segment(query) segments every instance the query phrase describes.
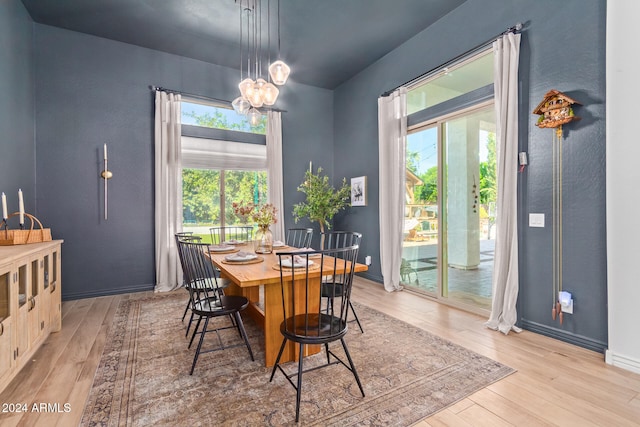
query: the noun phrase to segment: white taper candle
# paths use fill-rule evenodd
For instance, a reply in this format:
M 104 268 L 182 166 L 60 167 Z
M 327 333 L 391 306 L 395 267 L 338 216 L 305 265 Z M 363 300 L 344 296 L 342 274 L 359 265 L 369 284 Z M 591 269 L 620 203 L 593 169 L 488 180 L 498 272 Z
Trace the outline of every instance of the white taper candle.
M 18 192 L 19 206 L 19 221 L 20 225 L 24 225 L 24 213 L 25 213 L 24 209 L 23 194 L 20 188 Z
M 2 217 L 5 221 L 8 217 L 7 204 L 6 200 L 6 196 L 4 192 L 3 191 L 1 196 L 2 204 Z

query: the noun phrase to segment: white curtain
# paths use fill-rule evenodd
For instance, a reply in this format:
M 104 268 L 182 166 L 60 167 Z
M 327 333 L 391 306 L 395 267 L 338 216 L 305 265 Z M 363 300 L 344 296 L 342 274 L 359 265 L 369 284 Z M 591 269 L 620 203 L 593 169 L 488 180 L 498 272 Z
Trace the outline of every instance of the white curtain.
M 405 158 L 407 127 L 406 100 L 406 88 L 400 88 L 387 97 L 379 97 L 378 102 L 379 151 L 379 204 L 380 226 L 380 249 L 381 267 L 385 290 L 391 292 L 403 289 L 400 283 L 400 269 L 402 257 L 402 248 L 404 217 Z
M 156 276 L 155 292 L 170 291 L 179 287 L 182 283 L 182 273 L 176 248 L 174 234 L 181 230 L 182 222 L 181 155 L 181 96 L 157 91 L 155 102 L 155 254 Z
M 517 320 L 516 305 L 519 287 L 518 254 L 517 203 L 518 102 L 518 73 L 520 34 L 509 34 L 499 37 L 493 44 L 494 56 L 494 82 L 497 132 L 497 232 L 496 236 L 493 281 L 493 295 L 491 316 L 485 325 L 490 328 L 508 334 L 510 330 L 521 331 L 515 324 Z
M 283 174 L 282 151 L 282 137 L 281 112 L 268 111 L 267 116 L 267 132 L 266 136 L 267 156 L 268 184 L 268 200 L 278 209 L 278 222 L 270 228 L 273 234 L 274 240 L 285 241 L 284 227 L 283 194 Z

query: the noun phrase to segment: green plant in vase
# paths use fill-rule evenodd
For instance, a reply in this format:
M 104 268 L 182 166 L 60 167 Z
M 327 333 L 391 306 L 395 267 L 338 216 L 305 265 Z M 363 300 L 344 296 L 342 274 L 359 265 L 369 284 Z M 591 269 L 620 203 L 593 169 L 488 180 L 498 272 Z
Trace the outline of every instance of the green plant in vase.
M 343 177 L 341 188 L 335 189 L 329 182 L 329 177 L 322 174 L 322 168 L 318 166 L 316 174 L 311 169 L 305 172 L 305 179 L 303 183 L 298 186 L 297 190 L 306 194 L 306 200 L 293 206 L 293 215 L 296 223 L 303 218 L 308 218 L 310 221 L 319 223 L 321 233 L 325 233 L 325 228 L 330 230 L 332 220 L 336 213 L 350 205 L 351 188 Z M 321 248 L 324 248 L 324 236 L 321 237 Z

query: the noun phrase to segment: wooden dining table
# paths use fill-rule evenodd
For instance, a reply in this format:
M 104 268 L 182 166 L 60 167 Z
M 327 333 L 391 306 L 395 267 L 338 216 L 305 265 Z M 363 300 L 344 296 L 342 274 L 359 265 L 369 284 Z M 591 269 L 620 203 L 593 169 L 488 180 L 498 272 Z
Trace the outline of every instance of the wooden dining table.
M 249 305 L 245 311 L 264 331 L 265 366 L 274 366 L 283 338 L 280 332 L 280 325 L 284 319 L 283 304 L 283 294 L 281 284 L 281 272 L 278 264 L 279 260 L 277 253 L 296 250 L 296 248 L 285 247 L 276 249 L 272 254 L 257 254 L 260 262 L 244 263 L 230 263 L 224 259 L 230 253 L 223 253 L 211 252 L 207 254 L 213 264 L 220 269 L 222 277 L 228 279 L 232 282 L 225 290 L 225 294 L 245 296 L 249 301 Z M 295 305 L 297 313 L 303 305 L 303 301 L 293 301 L 290 292 L 291 286 L 304 286 L 305 280 L 305 268 L 295 270 L 293 276 L 290 269 L 283 270 L 284 292 L 285 303 L 290 311 Z M 281 362 L 297 360 L 299 352 L 297 345 L 288 341 L 281 358 Z M 309 270 L 309 275 L 314 294 L 319 295 L 319 289 L 321 281 L 320 273 L 321 269 Z M 321 350 L 320 346 L 305 346 L 305 356 L 317 353 Z M 324 271 L 333 270 L 333 262 L 331 257 L 324 257 Z M 354 272 L 363 272 L 369 268 L 364 264 L 356 263 Z M 251 244 L 237 248 L 243 251 L 251 252 Z M 317 309 L 320 302 L 319 298 L 313 303 L 317 307 L 310 307 Z M 319 263 L 319 258 L 313 260 Z M 262 285 L 263 292 L 259 291 Z

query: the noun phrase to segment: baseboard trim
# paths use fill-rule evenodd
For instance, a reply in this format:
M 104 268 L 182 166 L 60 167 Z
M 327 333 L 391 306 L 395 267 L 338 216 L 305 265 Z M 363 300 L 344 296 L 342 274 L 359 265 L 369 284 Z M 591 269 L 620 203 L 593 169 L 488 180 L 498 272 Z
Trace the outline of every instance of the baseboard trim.
M 143 284 L 134 286 L 118 288 L 114 289 L 98 290 L 92 290 L 84 292 L 79 292 L 65 293 L 63 286 L 62 301 L 90 298 L 122 294 L 127 293 L 131 293 L 147 291 L 153 291 L 155 287 L 153 284 Z
M 603 342 L 555 328 L 551 327 L 535 322 L 524 319 L 522 319 L 520 325 L 523 329 L 527 330 L 556 339 L 601 353 L 604 353 L 608 344 Z
M 606 350 L 605 355 L 605 363 L 633 372 L 640 374 L 640 360 L 625 356 L 614 352 L 610 350 Z
M 356 273 L 357 276 L 373 281 L 379 283 L 384 283 L 384 280 L 382 276 L 378 276 L 366 273 Z

